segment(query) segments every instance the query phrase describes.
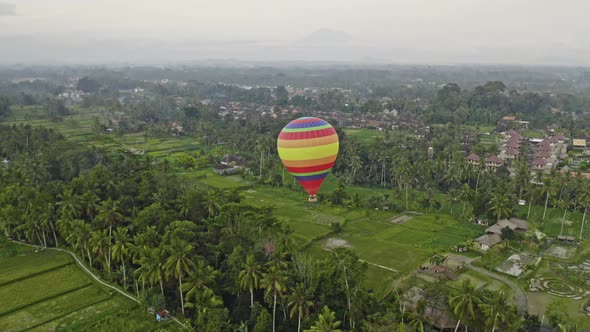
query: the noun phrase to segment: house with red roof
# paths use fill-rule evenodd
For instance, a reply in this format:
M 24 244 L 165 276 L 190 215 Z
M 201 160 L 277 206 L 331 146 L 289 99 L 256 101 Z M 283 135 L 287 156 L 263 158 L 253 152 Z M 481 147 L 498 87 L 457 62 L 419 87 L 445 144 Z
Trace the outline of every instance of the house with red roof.
M 477 154 L 473 153 L 472 153 L 466 157 L 466 160 L 469 165 L 479 166 L 481 161 L 481 159 Z
M 490 170 L 494 170 L 494 172 L 497 168 L 502 166 L 504 162 L 501 158 L 495 155 L 492 155 L 485 159 L 485 163 L 486 167 Z
M 542 170 L 545 166 L 547 163 L 545 159 L 543 158 L 537 158 L 539 159 L 535 159 L 532 164 L 533 169 L 538 170 Z

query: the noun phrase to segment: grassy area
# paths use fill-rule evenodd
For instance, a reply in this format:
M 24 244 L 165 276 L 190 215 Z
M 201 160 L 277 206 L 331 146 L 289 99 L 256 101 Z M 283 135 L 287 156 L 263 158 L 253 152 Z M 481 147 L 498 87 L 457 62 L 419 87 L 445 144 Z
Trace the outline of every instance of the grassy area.
M 465 269 L 456 279 L 452 281 L 448 281 L 447 284 L 453 288 L 460 289 L 462 282 L 467 279 L 471 281 L 477 288 L 484 288 L 496 291 L 501 291 L 507 294 L 508 298 L 513 298 L 514 292 L 512 288 L 506 284 L 502 282 L 480 273 L 469 269 Z M 505 277 L 505 275 L 501 275 Z
M 2 305 L 0 309 L 0 331 L 18 331 L 28 329 L 36 331 L 42 331 L 66 329 L 73 331 L 112 331 L 133 330 L 152 331 L 160 327 L 151 316 L 146 314 L 132 301 L 113 291 L 98 284 L 80 269 L 68 254 L 47 250 L 35 252 L 33 248 L 15 244 L 0 237 L 0 297 Z
M 189 179 L 196 179 L 200 182 L 208 186 L 219 189 L 243 189 L 250 186 L 251 183 L 243 179 L 240 175 L 222 176 L 213 172 L 212 166 L 207 168 L 194 171 L 184 171 L 177 174 L 180 176 L 185 177 Z
M 376 137 L 383 135 L 383 132 L 376 129 L 370 129 L 363 128 L 359 129 L 344 129 L 345 134 L 356 139 L 361 143 L 368 143 L 374 139 Z
M 542 219 L 544 206 L 532 206 L 529 221 L 540 226 L 540 229 L 546 234 L 551 237 L 555 237 L 560 234 L 564 210 L 552 208 L 548 208 L 544 222 Z M 565 222 L 563 228 L 563 235 L 569 235 L 578 238 L 580 231 L 583 214 L 578 212 L 574 212 L 568 211 L 565 218 Z M 518 206 L 514 212 L 515 216 L 525 219 L 528 211 L 528 206 Z M 590 230 L 585 229 L 582 238 L 586 239 L 590 238 Z
M 345 225 L 343 234 L 336 237 L 354 248 L 361 258 L 371 262 L 395 269 L 403 274 L 407 273 L 417 268 L 431 255 L 434 250 L 444 250 L 461 243 L 474 234 L 479 234 L 479 229 L 470 224 L 462 223 L 455 220 L 446 215 L 431 214 L 431 215 L 416 216 L 402 224 L 395 224 L 383 219 L 367 217 L 363 219 L 351 220 Z M 325 240 L 313 246 L 326 246 L 330 240 Z

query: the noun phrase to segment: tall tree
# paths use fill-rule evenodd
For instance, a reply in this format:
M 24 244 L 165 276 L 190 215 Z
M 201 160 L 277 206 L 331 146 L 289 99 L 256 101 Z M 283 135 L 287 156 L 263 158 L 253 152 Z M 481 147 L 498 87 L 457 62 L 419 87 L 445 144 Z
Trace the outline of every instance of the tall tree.
M 486 319 L 485 323 L 487 328 L 491 328 L 491 332 L 493 332 L 499 327 L 506 322 L 509 317 L 510 310 L 510 306 L 507 301 L 506 294 L 499 292 L 494 293 L 479 304 L 479 306 L 484 314 Z
M 296 287 L 293 288 L 289 298 L 288 306 L 291 308 L 290 313 L 291 318 L 297 314 L 298 320 L 298 326 L 297 331 L 300 332 L 301 328 L 301 318 L 309 315 L 310 309 L 313 303 L 310 299 L 309 293 L 307 289 L 303 283 L 299 283 Z
M 240 287 L 245 290 L 248 289 L 250 293 L 251 309 L 254 305 L 253 296 L 254 289 L 258 289 L 259 287 L 261 275 L 261 270 L 260 266 L 256 261 L 253 255 L 248 255 L 244 264 L 242 264 L 242 269 L 239 274 L 239 279 Z
M 123 285 L 126 286 L 126 261 L 130 255 L 130 247 L 133 243 L 130 243 L 130 238 L 128 233 L 128 229 L 124 227 L 120 227 L 115 230 L 114 239 L 115 242 L 112 248 L 112 254 L 115 261 L 122 264 L 123 278 Z
M 467 328 L 468 322 L 475 320 L 476 312 L 478 305 L 482 302 L 475 287 L 468 278 L 462 284 L 456 295 L 449 297 L 449 304 L 454 315 L 459 319 L 455 328 L 455 332 L 457 332 L 462 320 Z
M 123 215 L 120 213 L 119 202 L 110 198 L 105 201 L 102 201 L 99 207 L 99 212 L 97 216 L 98 221 L 108 225 L 109 246 L 108 261 L 108 266 L 110 266 L 111 259 L 112 255 L 112 227 L 118 222 L 122 221 Z
M 336 320 L 334 312 L 330 310 L 328 306 L 324 306 L 322 313 L 320 313 L 317 320 L 313 326 L 309 329 L 308 329 L 303 332 L 343 332 L 339 329 L 341 322 Z
M 277 331 L 276 330 L 276 310 L 277 298 L 283 295 L 286 290 L 285 284 L 286 278 L 282 273 L 277 266 L 271 266 L 266 273 L 263 274 L 263 278 L 261 281 L 261 286 L 264 288 L 267 295 L 272 295 L 273 299 L 273 332 Z
M 185 275 L 189 274 L 191 270 L 195 268 L 195 266 L 190 257 L 193 248 L 191 244 L 179 238 L 173 238 L 168 246 L 166 246 L 166 251 L 168 252 L 169 256 L 164 265 L 164 268 L 167 274 L 173 276 L 179 280 L 179 292 L 181 304 L 181 309 L 184 316 L 184 301 L 182 287 L 182 280 Z

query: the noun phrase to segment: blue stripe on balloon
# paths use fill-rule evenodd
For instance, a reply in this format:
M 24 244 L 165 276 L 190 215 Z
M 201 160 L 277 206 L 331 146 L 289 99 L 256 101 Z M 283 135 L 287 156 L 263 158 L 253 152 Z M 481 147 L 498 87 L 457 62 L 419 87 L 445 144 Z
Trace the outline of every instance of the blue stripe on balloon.
M 323 120 L 319 120 L 317 121 L 308 122 L 298 123 L 290 123 L 285 127 L 289 129 L 306 128 L 311 128 L 325 125 L 328 123 L 327 122 Z
M 329 168 L 325 173 L 318 174 L 314 175 L 306 176 L 295 176 L 295 178 L 299 181 L 309 181 L 321 179 L 325 178 L 328 174 L 330 170 Z

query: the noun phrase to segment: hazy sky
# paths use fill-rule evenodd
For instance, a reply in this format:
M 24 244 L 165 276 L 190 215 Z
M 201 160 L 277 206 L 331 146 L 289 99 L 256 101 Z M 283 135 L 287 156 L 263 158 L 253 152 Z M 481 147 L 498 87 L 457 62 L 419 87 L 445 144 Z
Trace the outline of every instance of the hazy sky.
M 387 62 L 451 63 L 545 63 L 590 65 L 590 0 L 289 0 L 169 0 L 163 1 L 141 0 L 0 0 L 0 62 L 34 62 L 54 60 L 58 62 L 131 61 L 184 61 L 211 58 L 230 58 L 248 60 L 289 60 L 360 61 L 371 59 Z

